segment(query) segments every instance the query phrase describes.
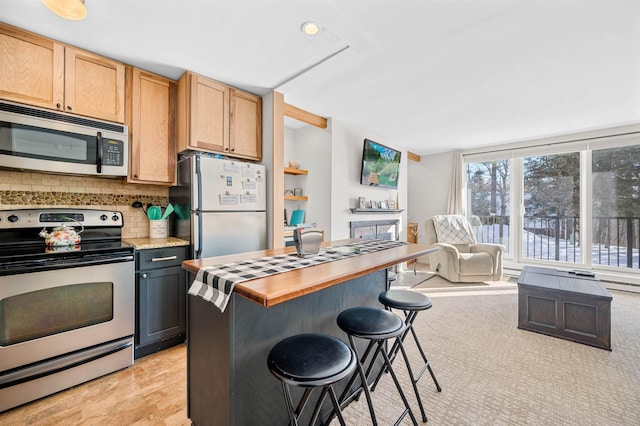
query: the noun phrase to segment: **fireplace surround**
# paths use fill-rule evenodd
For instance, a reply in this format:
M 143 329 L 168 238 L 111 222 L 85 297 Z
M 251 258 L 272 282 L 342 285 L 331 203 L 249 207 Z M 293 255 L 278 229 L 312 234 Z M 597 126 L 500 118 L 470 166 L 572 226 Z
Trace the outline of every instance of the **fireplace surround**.
M 350 221 L 350 238 L 376 239 L 389 240 L 395 241 L 399 239 L 399 219 L 394 219 L 392 220 L 382 220 L 360 221 Z

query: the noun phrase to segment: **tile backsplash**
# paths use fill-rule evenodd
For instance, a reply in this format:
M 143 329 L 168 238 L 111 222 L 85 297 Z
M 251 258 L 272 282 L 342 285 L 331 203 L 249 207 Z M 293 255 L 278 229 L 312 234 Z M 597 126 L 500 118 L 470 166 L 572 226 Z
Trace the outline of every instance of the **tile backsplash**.
M 98 209 L 121 211 L 124 216 L 123 238 L 143 238 L 149 236 L 149 227 L 147 217 L 141 209 L 130 207 L 134 201 L 140 201 L 145 205 L 149 203 L 165 207 L 169 203 L 168 187 L 150 185 L 128 184 L 125 178 L 105 178 L 101 177 L 49 174 L 35 172 L 8 170 L 0 170 L 0 210 L 35 208 L 60 207 Z

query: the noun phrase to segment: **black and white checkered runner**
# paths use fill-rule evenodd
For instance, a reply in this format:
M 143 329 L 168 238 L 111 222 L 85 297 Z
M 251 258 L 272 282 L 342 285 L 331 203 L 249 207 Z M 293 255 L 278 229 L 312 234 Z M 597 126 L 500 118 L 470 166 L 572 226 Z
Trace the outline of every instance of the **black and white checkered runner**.
M 321 250 L 317 255 L 301 258 L 295 253 L 266 257 L 231 263 L 204 267 L 199 270 L 189 290 L 189 294 L 199 297 L 216 305 L 220 310 L 224 311 L 234 287 L 237 283 L 328 262 L 409 244 L 405 242 L 382 240 L 363 240 L 362 242 L 352 243 L 337 247 L 328 247 Z

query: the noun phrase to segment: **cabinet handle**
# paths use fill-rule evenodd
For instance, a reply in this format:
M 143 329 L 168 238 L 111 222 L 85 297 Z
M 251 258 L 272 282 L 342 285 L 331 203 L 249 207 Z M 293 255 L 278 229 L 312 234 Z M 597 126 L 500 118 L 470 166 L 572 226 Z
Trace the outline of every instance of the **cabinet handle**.
M 72 109 L 72 107 L 71 106 L 67 106 L 67 108 L 70 112 Z
M 151 261 L 154 262 L 165 261 L 178 259 L 176 255 L 173 256 L 169 256 L 160 258 L 152 258 Z
M 60 109 L 61 108 L 61 104 L 59 103 L 57 103 L 56 106 L 57 109 Z
M 144 279 L 148 278 L 147 277 L 147 274 L 145 273 L 144 273 L 140 276 Z

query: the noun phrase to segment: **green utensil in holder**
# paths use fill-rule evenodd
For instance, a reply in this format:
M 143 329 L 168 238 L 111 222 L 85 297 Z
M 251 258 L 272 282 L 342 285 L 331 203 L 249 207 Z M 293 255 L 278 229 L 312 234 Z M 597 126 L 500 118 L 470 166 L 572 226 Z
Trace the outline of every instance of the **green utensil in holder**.
M 147 215 L 149 220 L 160 220 L 162 216 L 162 211 L 160 207 L 156 206 L 149 206 L 147 210 Z
M 161 220 L 166 220 L 171 213 L 173 213 L 174 209 L 173 205 L 171 204 L 169 204 L 166 209 L 161 218 Z

